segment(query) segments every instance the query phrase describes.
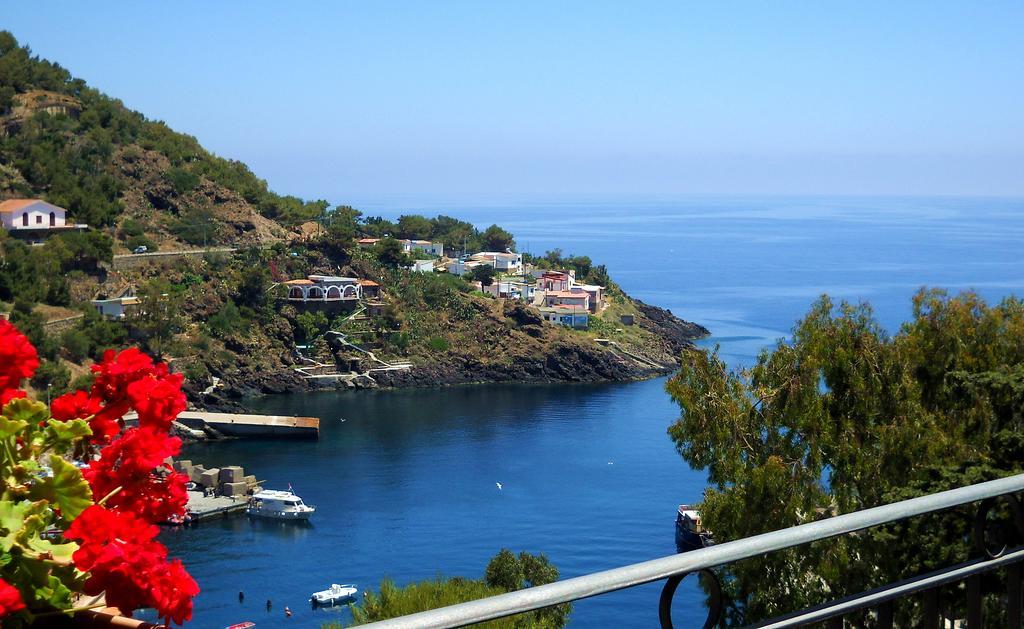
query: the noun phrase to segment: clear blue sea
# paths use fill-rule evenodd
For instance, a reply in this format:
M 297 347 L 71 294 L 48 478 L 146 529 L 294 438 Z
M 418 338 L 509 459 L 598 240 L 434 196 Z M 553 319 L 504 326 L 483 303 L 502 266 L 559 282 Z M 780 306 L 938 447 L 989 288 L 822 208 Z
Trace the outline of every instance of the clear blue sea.
M 673 520 L 677 503 L 700 499 L 706 477 L 681 461 L 664 431 L 679 412 L 658 380 L 627 384 L 554 386 L 512 385 L 383 392 L 329 392 L 252 400 L 258 410 L 322 417 L 322 439 L 317 443 L 254 441 L 194 446 L 185 455 L 209 467 L 238 463 L 275 488 L 289 484 L 318 510 L 309 528 L 234 519 L 163 534 L 173 553 L 182 557 L 204 590 L 197 600 L 195 627 L 221 627 L 247 619 L 261 626 L 312 627 L 347 614 L 310 610 L 308 595 L 335 582 L 375 587 L 385 575 L 401 583 L 442 575 L 480 576 L 488 559 L 503 547 L 547 554 L 565 578 L 674 553 Z M 881 323 L 894 332 L 910 315 L 910 296 L 922 285 L 975 290 L 990 300 L 1024 294 L 1024 200 L 999 199 L 690 197 L 682 199 L 489 204 L 368 201 L 356 205 L 368 214 L 394 217 L 403 212 L 445 213 L 485 226 L 496 222 L 514 233 L 522 249 L 538 254 L 555 247 L 604 263 L 627 293 L 709 327 L 726 360 L 735 366 L 753 363 L 759 350 L 783 338 L 821 292 L 839 299 L 871 302 Z M 572 616 L 572 627 L 655 627 L 660 583 L 579 602 Z M 702 601 L 694 584 L 683 583 L 675 603 L 676 626 L 691 626 L 703 621 Z M 296 613 L 290 620 L 282 615 L 286 604 Z

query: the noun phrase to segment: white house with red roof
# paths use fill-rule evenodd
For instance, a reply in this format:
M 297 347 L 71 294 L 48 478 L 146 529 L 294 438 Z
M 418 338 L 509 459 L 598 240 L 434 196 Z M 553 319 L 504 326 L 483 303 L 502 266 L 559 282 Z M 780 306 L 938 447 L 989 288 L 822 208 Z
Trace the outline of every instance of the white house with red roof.
M 11 199 L 0 202 L 0 219 L 4 228 L 11 232 L 26 231 L 53 230 L 86 229 L 86 224 L 67 224 L 67 210 L 63 208 L 39 199 Z
M 543 304 L 547 307 L 559 305 L 586 311 L 590 311 L 590 296 L 587 292 L 563 291 L 549 291 L 544 293 Z

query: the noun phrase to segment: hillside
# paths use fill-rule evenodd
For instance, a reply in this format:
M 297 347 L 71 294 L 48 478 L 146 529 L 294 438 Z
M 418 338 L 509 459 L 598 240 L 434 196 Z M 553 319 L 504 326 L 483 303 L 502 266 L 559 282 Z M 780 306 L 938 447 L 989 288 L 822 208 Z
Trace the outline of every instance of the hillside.
M 225 407 L 241 395 L 299 389 L 321 381 L 302 377 L 297 366 L 356 376 L 330 380 L 336 386 L 415 386 L 494 381 L 592 381 L 634 379 L 675 369 L 683 346 L 708 331 L 627 297 L 614 283 L 603 266 L 557 252 L 525 261 L 515 274 L 495 278 L 534 285 L 529 269 L 567 270 L 583 282 L 604 287 L 603 303 L 584 330 L 544 322 L 536 303 L 486 295 L 491 277 L 476 286 L 459 274 L 442 272 L 460 253 L 513 250 L 514 236 L 495 225 L 483 230 L 457 218 L 406 215 L 394 222 L 363 215 L 353 208 L 275 194 L 242 163 L 220 158 L 203 149 L 195 138 L 175 132 L 91 88 L 58 65 L 33 56 L 8 33 L 0 31 L 0 199 L 38 198 L 67 209 L 72 222 L 89 224 L 89 230 L 48 234 L 41 246 L 30 246 L 12 233 L 1 240 L 0 297 L 12 320 L 27 331 L 46 359 L 32 386 L 56 393 L 67 388 L 105 348 L 138 343 L 188 375 L 191 398 L 195 403 Z M 311 275 L 359 278 L 381 295 L 344 303 L 309 304 L 289 297 L 289 287 Z M 123 318 L 108 321 L 89 301 L 99 298 L 125 305 Z M 437 244 L 433 255 L 421 255 L 393 238 L 429 240 Z M 418 273 L 407 270 L 416 258 L 437 272 Z M 230 247 L 218 253 L 195 253 L 211 246 Z M 357 238 L 378 238 L 374 245 L 359 247 Z M 149 252 L 142 256 L 127 255 L 142 245 Z

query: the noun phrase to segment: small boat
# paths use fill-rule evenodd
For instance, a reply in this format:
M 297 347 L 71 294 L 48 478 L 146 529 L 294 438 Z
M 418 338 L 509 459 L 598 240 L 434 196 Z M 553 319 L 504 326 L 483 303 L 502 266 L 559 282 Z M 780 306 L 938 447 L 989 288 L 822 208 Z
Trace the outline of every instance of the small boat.
M 703 548 L 714 544 L 712 533 L 703 527 L 699 511 L 692 506 L 687 504 L 678 506 L 675 528 L 675 539 L 678 553 Z
M 256 626 L 254 622 L 248 621 L 244 621 L 244 622 L 233 624 L 227 627 L 226 629 L 250 629 Z
M 346 585 L 332 584 L 329 589 L 313 593 L 310 598 L 311 602 L 315 605 L 332 605 L 341 602 L 349 601 L 355 598 L 358 593 L 358 588 L 354 585 L 350 584 Z
M 285 520 L 307 520 L 315 511 L 315 507 L 303 503 L 302 499 L 291 491 L 277 490 L 262 490 L 251 497 L 247 510 L 248 515 Z

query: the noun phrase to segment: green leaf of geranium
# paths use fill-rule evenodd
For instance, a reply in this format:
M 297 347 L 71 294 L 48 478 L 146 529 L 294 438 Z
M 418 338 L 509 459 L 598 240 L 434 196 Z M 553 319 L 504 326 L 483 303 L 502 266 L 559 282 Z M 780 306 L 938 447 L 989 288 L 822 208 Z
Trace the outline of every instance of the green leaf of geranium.
M 79 469 L 59 456 L 54 455 L 49 458 L 49 464 L 54 476 L 45 479 L 35 485 L 32 490 L 32 494 L 36 497 L 46 499 L 60 507 L 62 517 L 66 522 L 70 522 L 89 506 L 93 504 L 91 490 L 88 484 L 83 477 Z
M 58 561 L 71 561 L 73 553 L 78 549 L 78 545 L 73 542 L 58 544 L 53 543 L 48 540 L 37 537 L 29 540 L 28 547 L 37 552 L 43 554 L 48 554 Z
M 72 445 L 76 441 L 92 434 L 87 421 L 80 419 L 76 419 L 69 421 L 63 421 L 48 419 L 46 425 L 47 441 L 51 442 L 59 449 L 66 448 Z
M 28 426 L 28 422 L 21 420 L 12 420 L 5 416 L 0 416 L 0 439 L 5 439 L 20 433 Z
M 30 502 L 25 500 L 18 501 L 2 500 L 0 504 L 0 551 L 9 552 L 23 533 L 27 523 L 31 526 L 37 526 L 41 519 L 37 517 L 33 520 L 33 516 L 38 516 L 44 513 L 46 509 L 45 501 Z
M 19 398 L 10 401 L 3 408 L 3 415 L 11 420 L 21 420 L 31 424 L 37 425 L 50 418 L 49 409 L 45 404 L 25 398 Z

